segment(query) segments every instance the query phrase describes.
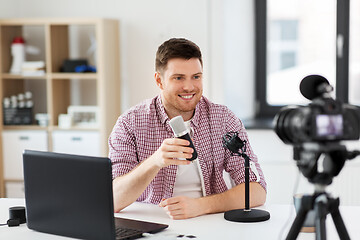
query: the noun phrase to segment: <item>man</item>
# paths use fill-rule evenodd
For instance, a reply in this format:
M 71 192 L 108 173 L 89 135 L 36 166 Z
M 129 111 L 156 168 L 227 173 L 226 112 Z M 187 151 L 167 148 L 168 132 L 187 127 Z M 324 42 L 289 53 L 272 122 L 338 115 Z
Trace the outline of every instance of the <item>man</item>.
M 250 206 L 258 206 L 264 204 L 266 197 L 266 183 L 256 157 L 253 153 L 248 141 L 246 132 L 241 122 L 229 109 L 224 106 L 212 103 L 202 95 L 203 89 L 203 66 L 201 52 L 197 45 L 187 39 L 170 39 L 162 44 L 158 49 L 156 56 L 156 66 L 155 81 L 160 90 L 160 95 L 146 101 L 132 108 L 120 116 L 109 138 L 109 157 L 112 161 L 113 167 L 113 181 L 114 207 L 116 212 L 121 210 L 135 201 L 139 201 L 156 204 L 163 208 L 172 219 L 184 219 L 199 216 L 204 214 L 222 212 L 234 209 L 244 208 L 244 160 L 238 156 L 231 156 L 230 152 L 222 147 L 222 136 L 231 131 L 238 132 L 241 139 L 247 140 L 245 151 L 257 168 L 250 170 Z M 192 162 L 182 159 L 191 158 L 193 150 L 187 140 L 175 138 L 168 121 L 178 115 L 182 116 L 192 134 L 192 139 L 198 154 L 198 159 Z M 224 170 L 229 173 L 236 186 L 228 190 L 223 177 Z

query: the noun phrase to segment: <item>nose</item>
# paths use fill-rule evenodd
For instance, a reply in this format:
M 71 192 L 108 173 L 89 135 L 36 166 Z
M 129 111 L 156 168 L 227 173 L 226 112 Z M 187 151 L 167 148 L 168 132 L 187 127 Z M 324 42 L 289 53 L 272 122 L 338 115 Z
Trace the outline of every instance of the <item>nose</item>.
M 195 88 L 193 83 L 191 79 L 186 79 L 186 81 L 184 81 L 183 86 L 183 90 L 189 92 L 193 91 L 194 89 Z

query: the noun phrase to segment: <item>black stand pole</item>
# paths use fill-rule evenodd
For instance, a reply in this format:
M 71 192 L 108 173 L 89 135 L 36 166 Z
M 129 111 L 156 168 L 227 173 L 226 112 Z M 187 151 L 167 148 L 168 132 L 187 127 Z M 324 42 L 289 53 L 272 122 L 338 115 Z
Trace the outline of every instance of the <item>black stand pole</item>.
M 232 210 L 225 212 L 224 217 L 225 219 L 229 221 L 240 222 L 259 222 L 268 220 L 270 217 L 270 213 L 266 211 L 257 209 L 250 209 L 250 202 L 249 191 L 250 193 L 249 184 L 249 175 L 250 163 L 249 158 L 246 154 L 242 153 L 241 152 L 241 156 L 245 159 L 245 209 L 240 209 Z
M 347 231 L 339 210 L 339 198 L 335 199 L 331 198 L 325 192 L 320 194 L 315 194 L 312 196 L 303 196 L 301 200 L 301 205 L 296 217 L 286 238 L 286 240 L 295 240 L 297 237 L 305 220 L 306 216 L 311 209 L 315 209 L 316 240 L 326 240 L 326 217 L 328 213 L 331 213 L 333 220 L 339 236 L 341 240 L 350 240 L 350 237 Z

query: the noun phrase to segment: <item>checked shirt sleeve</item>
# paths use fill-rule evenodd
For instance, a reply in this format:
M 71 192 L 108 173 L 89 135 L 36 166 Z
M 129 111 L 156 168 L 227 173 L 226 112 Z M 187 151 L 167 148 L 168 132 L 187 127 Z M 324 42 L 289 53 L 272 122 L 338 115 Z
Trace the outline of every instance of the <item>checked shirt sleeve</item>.
M 128 119 L 122 116 L 120 116 L 117 121 L 109 138 L 109 157 L 112 163 L 112 175 L 113 179 L 117 177 L 125 174 L 132 170 L 138 163 L 138 159 L 137 155 L 136 150 L 135 138 L 132 132 Z

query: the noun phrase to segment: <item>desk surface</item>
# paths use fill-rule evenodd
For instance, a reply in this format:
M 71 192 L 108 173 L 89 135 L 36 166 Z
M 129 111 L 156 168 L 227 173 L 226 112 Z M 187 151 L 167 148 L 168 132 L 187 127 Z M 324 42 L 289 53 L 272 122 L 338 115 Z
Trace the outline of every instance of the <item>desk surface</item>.
M 271 216 L 270 220 L 258 223 L 237 223 L 226 221 L 223 217 L 223 213 L 207 215 L 185 220 L 171 220 L 162 209 L 155 205 L 139 203 L 134 203 L 119 213 L 114 214 L 116 216 L 134 219 L 164 223 L 170 226 L 165 230 L 152 236 L 147 236 L 142 239 L 191 239 L 189 238 L 175 238 L 179 235 L 192 235 L 197 237 L 192 239 L 219 239 L 223 240 L 230 239 L 257 239 L 261 240 L 265 239 L 272 240 L 284 239 L 290 227 L 295 216 L 295 212 L 292 205 L 279 205 L 263 206 L 262 208 L 270 212 Z M 38 240 L 47 239 L 70 239 L 64 237 L 36 232 L 27 228 L 24 223 L 19 227 L 14 227 L 0 226 L 0 239 L 34 239 Z M 347 206 L 340 208 L 345 224 L 350 235 L 351 239 L 360 239 L 360 206 Z M 24 199 L 10 199 L 2 198 L 0 201 L 0 223 L 6 223 L 9 215 L 8 208 L 14 206 L 25 206 Z M 327 232 L 327 239 L 339 239 L 330 215 L 328 215 L 326 224 Z M 298 239 L 315 239 L 315 234 L 311 233 L 300 233 Z M 280 238 L 280 231 L 284 228 L 282 237 Z M 292 215 L 291 219 L 288 218 Z

